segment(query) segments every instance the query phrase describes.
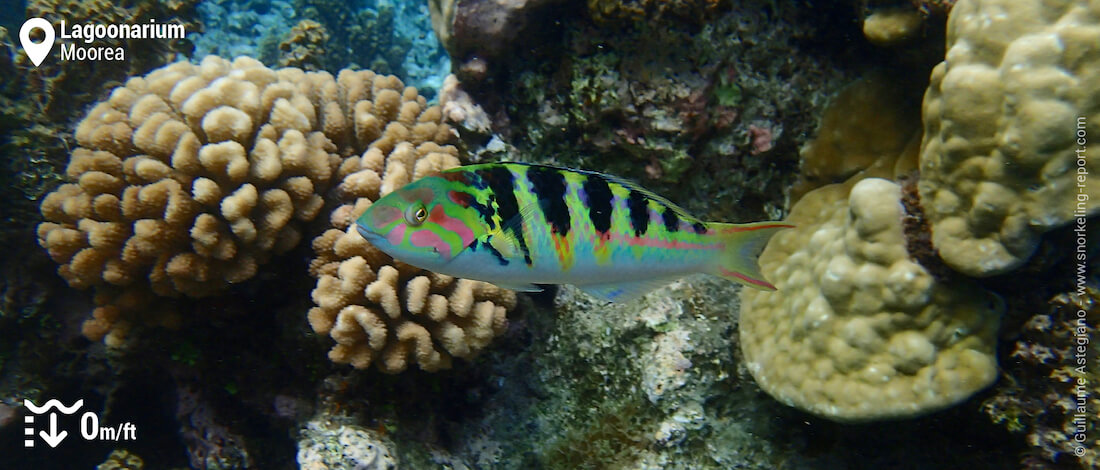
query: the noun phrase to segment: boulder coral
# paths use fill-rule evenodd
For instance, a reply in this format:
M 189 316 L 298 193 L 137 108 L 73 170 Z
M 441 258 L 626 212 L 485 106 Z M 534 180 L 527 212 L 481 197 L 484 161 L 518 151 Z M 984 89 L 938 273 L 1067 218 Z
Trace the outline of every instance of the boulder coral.
M 1079 139 L 1100 132 L 1099 68 L 1100 10 L 1095 2 L 964 0 L 956 4 L 949 17 L 946 59 L 933 69 L 922 107 L 924 133 L 919 153 L 917 193 L 907 191 L 902 210 L 896 185 L 870 176 L 896 177 L 904 171 L 891 157 L 876 160 L 851 151 L 877 149 L 826 144 L 859 136 L 857 128 L 830 127 L 810 148 L 815 159 L 820 147 L 855 163 L 850 181 L 809 192 L 793 207 L 790 219 L 799 228 L 776 235 L 760 259 L 764 274 L 775 280 L 780 293 L 743 293 L 742 347 L 754 376 L 764 389 L 783 402 L 837 420 L 856 421 L 918 415 L 959 402 L 996 379 L 996 336 L 1001 303 L 964 276 L 983 277 L 1010 273 L 1028 261 L 1045 232 L 1096 213 L 1098 193 L 1093 185 L 1079 185 L 1082 176 L 1100 170 Z M 876 187 L 877 197 L 864 195 Z M 820 176 L 808 171 L 807 180 Z
M 1029 260 L 1044 232 L 1063 225 L 1080 214 L 1094 214 L 1100 207 L 1100 184 L 1078 185 L 1084 175 L 1100 173 L 1100 160 L 1086 153 L 1087 136 L 1100 135 L 1100 11 L 1097 2 L 1057 2 L 1000 0 L 959 1 L 949 16 L 946 59 L 935 67 L 923 106 L 925 133 L 922 147 L 920 195 L 933 229 L 933 242 L 945 262 L 956 270 L 977 277 L 1005 274 Z
M 997 379 L 996 334 L 1002 307 L 997 297 L 966 282 L 942 283 L 908 255 L 902 223 L 901 188 L 894 182 L 870 177 L 855 184 L 830 185 L 806 194 L 786 219 L 797 227 L 777 234 L 759 257 L 763 274 L 774 282 L 779 292 L 743 290 L 740 326 L 741 344 L 747 367 L 763 390 L 785 403 L 837 421 L 859 421 L 914 416 L 953 405 Z
M 108 344 L 118 345 L 134 318 L 153 295 L 206 297 L 252 277 L 261 264 L 299 244 L 305 225 L 322 211 L 324 194 L 345 157 L 362 153 L 368 146 L 389 150 L 400 141 L 412 145 L 449 138 L 449 132 L 414 89 L 405 89 L 396 77 L 346 70 L 335 77 L 327 73 L 308 73 L 292 68 L 272 70 L 252 59 L 239 58 L 232 62 L 212 56 L 197 65 L 182 61 L 129 80 L 90 111 L 76 129 L 77 147 L 66 170 L 70 182 L 44 198 L 40 208 L 46 221 L 38 226 L 39 242 L 60 265 L 59 274 L 74 288 L 96 287 L 98 309 L 84 325 L 84 334 L 95 341 L 108 335 Z
M 891 179 L 907 174 L 916 168 L 921 134 L 921 125 L 919 115 L 920 87 L 907 82 L 901 83 L 894 77 L 883 74 L 871 74 L 852 83 L 839 93 L 824 112 L 815 138 L 800 149 L 799 181 L 790 189 L 791 201 L 796 202 L 809 191 L 830 184 L 872 176 Z

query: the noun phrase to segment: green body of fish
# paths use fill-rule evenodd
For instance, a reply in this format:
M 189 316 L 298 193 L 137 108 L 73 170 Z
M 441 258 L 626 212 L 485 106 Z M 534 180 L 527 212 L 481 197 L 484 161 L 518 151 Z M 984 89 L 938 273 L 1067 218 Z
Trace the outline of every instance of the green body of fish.
M 535 284 L 573 284 L 596 297 L 621 303 L 686 274 L 704 272 L 763 289 L 775 289 L 760 274 L 756 258 L 774 232 L 791 226 L 776 222 L 737 224 L 701 222 L 670 202 L 630 182 L 600 173 L 517 163 L 498 163 L 459 167 L 419 179 L 377 200 L 357 221 L 358 231 L 371 243 L 393 257 L 418 267 L 445 274 L 490 282 L 521 291 L 537 291 Z

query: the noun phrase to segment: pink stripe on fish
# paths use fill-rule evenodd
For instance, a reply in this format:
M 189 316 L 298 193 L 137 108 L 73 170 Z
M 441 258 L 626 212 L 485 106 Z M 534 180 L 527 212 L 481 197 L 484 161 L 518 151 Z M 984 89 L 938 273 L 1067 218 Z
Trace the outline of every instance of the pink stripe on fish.
M 452 190 L 448 192 L 448 196 L 451 201 L 464 207 L 469 207 L 474 197 L 467 193 Z
M 451 246 L 443 241 L 440 236 L 429 230 L 418 230 L 411 234 L 409 238 L 410 243 L 414 246 L 421 247 L 430 247 L 435 248 L 438 253 L 445 259 L 449 260 L 451 257 Z
M 403 241 L 406 229 L 406 224 L 399 224 L 396 226 L 385 235 L 386 240 L 395 246 L 400 245 Z
M 723 268 L 719 268 L 720 272 L 725 276 L 732 276 L 750 284 L 759 286 L 776 291 L 776 287 L 767 281 L 751 278 L 745 275 L 735 271 L 731 271 Z
M 777 224 L 772 224 L 748 226 L 735 226 L 723 229 L 721 233 L 734 233 L 746 231 L 751 231 L 776 228 L 794 228 L 794 225 L 789 224 L 775 223 Z
M 695 243 L 676 241 L 663 240 L 650 237 L 637 237 L 627 234 L 610 233 L 611 240 L 625 243 L 631 246 L 638 246 L 669 249 L 689 249 L 712 250 L 722 251 L 725 245 L 721 243 Z
M 433 209 L 429 217 L 428 221 L 439 225 L 444 229 L 457 235 L 461 238 L 463 248 L 468 246 L 474 241 L 475 237 L 470 227 L 461 220 L 448 216 L 444 211 L 442 204 L 437 204 Z

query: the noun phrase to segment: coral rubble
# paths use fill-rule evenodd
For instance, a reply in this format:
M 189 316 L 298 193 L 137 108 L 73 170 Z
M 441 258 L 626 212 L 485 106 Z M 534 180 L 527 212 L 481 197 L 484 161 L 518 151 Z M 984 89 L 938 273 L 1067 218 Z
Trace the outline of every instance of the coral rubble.
M 307 423 L 298 444 L 297 462 L 301 470 L 322 470 L 352 468 L 358 470 L 391 470 L 399 468 L 399 461 L 388 448 L 393 446 L 387 443 L 375 433 L 355 426 L 316 419 Z

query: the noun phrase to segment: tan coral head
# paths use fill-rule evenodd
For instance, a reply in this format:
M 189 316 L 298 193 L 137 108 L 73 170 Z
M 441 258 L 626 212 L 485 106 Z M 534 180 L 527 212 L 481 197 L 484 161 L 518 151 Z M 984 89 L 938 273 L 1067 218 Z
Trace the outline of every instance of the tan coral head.
M 848 194 L 848 185 L 829 185 L 805 195 L 793 209 L 789 218 L 798 228 L 777 234 L 759 259 L 764 273 L 776 281 L 779 292 L 743 291 L 740 330 L 742 348 L 749 371 L 764 390 L 782 402 L 836 421 L 867 421 L 916 416 L 957 404 L 997 379 L 996 335 L 1003 306 L 996 296 L 970 283 L 940 283 L 907 254 L 901 222 L 900 186 L 887 180 L 872 178 L 857 183 Z

